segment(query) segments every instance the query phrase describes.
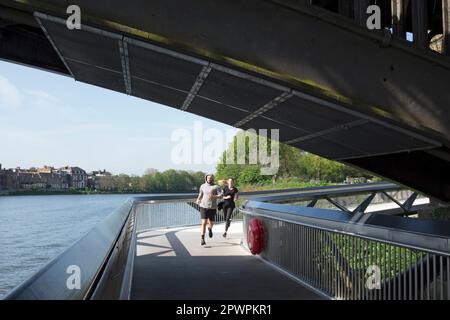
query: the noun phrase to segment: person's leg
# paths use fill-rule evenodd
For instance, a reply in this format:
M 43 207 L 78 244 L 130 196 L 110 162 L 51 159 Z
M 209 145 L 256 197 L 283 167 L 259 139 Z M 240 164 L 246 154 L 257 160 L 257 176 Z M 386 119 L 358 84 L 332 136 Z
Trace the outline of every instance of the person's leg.
M 226 233 L 229 228 L 231 223 L 231 219 L 232 213 L 234 208 L 232 207 L 227 207 L 225 212 L 226 214 L 225 218 L 226 222 L 226 223 L 225 229 Z
M 205 239 L 205 233 L 206 229 L 207 219 L 201 219 L 201 245 L 205 245 L 206 244 Z
M 205 234 L 207 221 L 209 221 L 209 219 L 201 219 L 201 235 L 203 238 Z
M 204 239 L 205 235 L 207 219 L 206 215 L 206 211 L 204 208 L 200 208 L 201 220 L 201 245 L 205 245 L 206 244 Z
M 213 235 L 212 231 L 213 225 L 215 220 L 216 210 L 212 209 L 208 211 L 208 226 L 209 236 L 211 239 Z
M 229 228 L 231 223 L 231 219 L 234 208 L 232 207 L 224 207 L 225 221 L 226 222 L 225 227 L 225 231 L 223 235 L 223 237 L 225 237 L 227 236 L 227 232 Z

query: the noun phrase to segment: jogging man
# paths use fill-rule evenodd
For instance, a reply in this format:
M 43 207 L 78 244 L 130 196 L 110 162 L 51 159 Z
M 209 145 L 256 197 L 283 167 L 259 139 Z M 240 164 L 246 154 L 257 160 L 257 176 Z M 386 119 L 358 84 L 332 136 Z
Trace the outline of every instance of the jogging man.
M 205 183 L 200 186 L 199 194 L 196 203 L 200 206 L 201 222 L 201 245 L 206 245 L 205 238 L 206 224 L 208 223 L 209 238 L 212 238 L 213 234 L 212 230 L 215 219 L 217 208 L 217 199 L 222 196 L 222 192 L 219 186 L 214 184 L 214 175 L 210 174 L 205 176 Z

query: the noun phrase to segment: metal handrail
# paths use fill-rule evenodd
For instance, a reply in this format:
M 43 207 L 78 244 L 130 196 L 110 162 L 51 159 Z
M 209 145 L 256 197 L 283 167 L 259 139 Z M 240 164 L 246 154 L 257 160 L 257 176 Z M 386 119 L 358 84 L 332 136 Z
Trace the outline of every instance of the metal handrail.
M 252 197 L 252 200 L 264 202 L 275 202 L 294 199 L 299 200 L 311 200 L 327 196 L 331 197 L 336 196 L 340 196 L 360 194 L 377 191 L 395 191 L 403 188 L 393 183 L 381 182 L 377 182 L 375 183 L 371 183 L 347 185 L 335 185 L 331 186 L 315 187 L 296 189 L 291 189 L 287 192 L 281 193 L 277 192 L 272 195 L 264 195 L 261 197 Z
M 129 200 L 117 209 L 88 233 L 66 250 L 52 260 L 32 276 L 14 289 L 5 297 L 6 300 L 17 299 L 89 299 L 95 289 L 95 285 L 101 279 L 105 267 L 111 255 L 115 248 L 119 237 L 129 218 L 133 204 L 133 200 Z M 73 266 L 79 268 L 80 274 L 69 273 L 68 267 Z M 73 278 L 73 287 L 67 285 L 68 281 L 71 276 L 79 278 Z M 80 285 L 78 288 L 77 283 L 78 281 Z
M 250 207 L 257 204 L 253 201 L 249 201 L 239 209 L 243 214 L 268 218 L 309 227 L 324 231 L 333 232 L 355 236 L 365 239 L 379 241 L 395 245 L 399 245 L 413 249 L 426 250 L 437 254 L 446 255 L 450 255 L 450 222 L 444 221 L 423 220 L 415 219 L 411 222 L 408 218 L 388 216 L 376 214 L 364 214 L 360 213 L 353 215 L 340 211 L 327 209 L 319 209 L 303 207 L 292 207 L 285 205 L 278 205 L 268 204 L 272 209 L 264 209 L 264 203 L 259 203 L 254 207 Z
M 250 199 L 240 209 L 244 217 L 244 229 L 245 231 L 251 218 L 262 219 L 267 235 L 264 251 L 260 254 L 263 259 L 289 273 L 310 287 L 331 298 L 346 299 L 450 299 L 450 222 L 392 217 L 375 214 L 351 214 L 343 211 L 295 206 L 283 204 L 260 202 L 264 198 Z M 366 273 L 369 267 L 378 267 L 379 279 L 379 288 L 371 289 L 366 286 Z M 247 236 L 244 231 L 244 245 Z

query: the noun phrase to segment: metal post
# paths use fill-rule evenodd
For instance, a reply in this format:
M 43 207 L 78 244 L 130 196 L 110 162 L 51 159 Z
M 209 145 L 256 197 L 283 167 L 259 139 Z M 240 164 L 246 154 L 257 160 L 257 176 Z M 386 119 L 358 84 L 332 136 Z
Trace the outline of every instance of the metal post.
M 411 0 L 412 12 L 412 23 L 413 29 L 414 43 L 421 48 L 427 48 L 429 43 L 428 38 L 428 11 L 427 0 Z
M 404 39 L 406 38 L 405 23 L 405 11 L 404 0 L 393 0 L 391 1 L 392 13 L 392 24 L 393 34 L 398 37 Z
M 419 294 L 418 296 L 419 290 L 418 272 L 418 252 L 416 251 L 414 251 L 414 261 L 415 265 L 414 274 L 414 284 L 415 282 L 414 289 L 414 300 L 418 300 L 419 298 Z
M 398 274 L 397 269 L 397 247 L 395 246 L 393 246 L 394 250 L 393 261 L 393 269 L 394 273 L 393 282 L 393 300 L 397 300 L 397 279 L 396 279 Z
M 439 257 L 440 265 L 440 273 L 439 271 L 440 277 L 440 282 L 439 280 L 440 286 L 440 300 L 444 300 L 444 292 L 443 288 L 444 276 L 443 259 L 443 256 L 441 256 Z M 450 279 L 447 279 L 448 282 Z M 437 299 L 436 296 L 435 299 Z
M 448 301 L 449 299 L 450 301 L 450 257 L 448 257 L 446 258 L 447 266 L 447 296 L 446 296 Z
M 430 255 L 428 252 L 426 255 L 426 266 L 427 266 L 426 270 L 427 272 L 426 271 L 427 294 L 426 296 L 427 300 L 430 300 Z
M 409 250 L 409 288 L 408 286 L 409 292 L 409 300 L 413 300 L 412 293 L 413 282 L 412 279 L 412 250 Z
M 387 250 L 387 246 L 385 243 L 383 246 L 383 275 L 384 273 L 383 280 L 383 284 L 384 282 L 383 289 L 383 300 L 386 300 L 387 298 L 386 291 L 387 293 L 387 281 L 389 281 L 389 277 L 387 275 L 387 262 L 388 264 L 386 252 Z
M 443 54 L 449 56 L 450 56 L 450 0 L 442 0 L 442 4 L 443 18 L 442 16 L 443 22 L 443 36 L 444 34 L 443 43 Z
M 436 256 L 437 255 L 433 254 L 433 273 L 432 277 L 433 287 L 433 294 L 432 298 L 433 300 L 437 300 L 437 264 Z

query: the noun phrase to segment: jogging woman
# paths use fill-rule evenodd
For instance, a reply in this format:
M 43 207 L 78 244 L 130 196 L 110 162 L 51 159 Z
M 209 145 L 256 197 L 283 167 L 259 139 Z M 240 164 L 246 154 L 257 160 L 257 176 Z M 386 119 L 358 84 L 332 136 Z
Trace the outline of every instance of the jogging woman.
M 225 187 L 223 193 L 223 201 L 224 199 L 223 210 L 224 214 L 226 223 L 225 227 L 225 231 L 223 235 L 223 237 L 227 237 L 227 232 L 230 226 L 233 212 L 236 206 L 234 201 L 238 200 L 238 190 L 234 185 L 234 181 L 231 177 L 227 182 L 228 182 L 228 186 Z

